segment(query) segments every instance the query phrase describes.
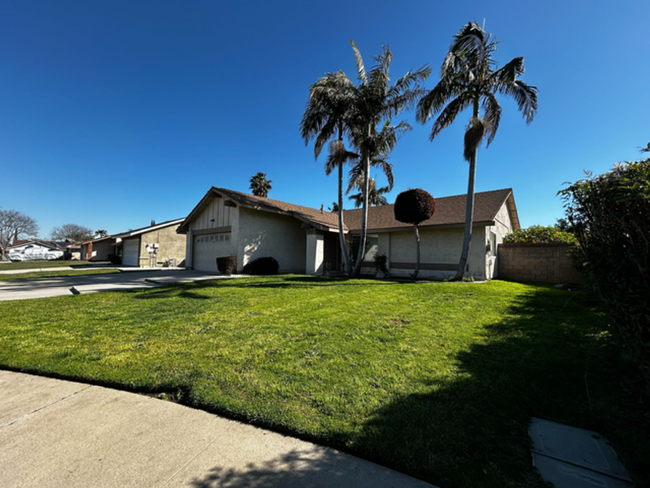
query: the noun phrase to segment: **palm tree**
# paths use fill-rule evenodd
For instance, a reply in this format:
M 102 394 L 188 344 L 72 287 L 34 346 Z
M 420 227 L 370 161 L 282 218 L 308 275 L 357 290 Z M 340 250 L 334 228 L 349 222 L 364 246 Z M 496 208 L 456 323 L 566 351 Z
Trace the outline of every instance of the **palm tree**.
M 268 195 L 268 193 L 272 188 L 271 184 L 273 180 L 266 179 L 266 173 L 259 172 L 251 178 L 250 183 L 250 190 L 252 191 L 253 195 L 266 198 Z
M 647 146 L 645 148 L 641 148 L 639 152 L 646 153 L 650 152 L 650 142 L 648 142 Z
M 391 85 L 389 71 L 392 55 L 388 47 L 384 47 L 381 54 L 374 57 L 375 65 L 367 72 L 362 57 L 355 42 L 350 40 L 355 56 L 358 85 L 351 88 L 352 96 L 349 120 L 350 132 L 349 136 L 353 145 L 359 156 L 363 181 L 362 221 L 359 248 L 353 275 L 358 277 L 363 261 L 367 234 L 368 204 L 370 192 L 370 169 L 372 160 L 385 160 L 396 145 L 399 136 L 411 128 L 404 120 L 396 125 L 391 125 L 391 118 L 413 106 L 423 93 L 420 85 L 430 74 L 430 67 L 422 67 L 415 71 L 408 72 Z
M 524 73 L 523 57 L 516 57 L 498 70 L 492 56 L 496 49 L 497 44 L 476 22 L 466 24 L 453 38 L 449 51 L 442 65 L 438 84 L 419 101 L 416 113 L 417 121 L 424 124 L 432 117 L 437 117 L 431 131 L 430 140 L 434 139 L 440 132 L 454 121 L 457 115 L 467 108 L 471 108 L 472 112 L 464 137 L 464 157 L 469 163 L 469 172 L 465 224 L 465 233 L 458 271 L 454 279 L 459 281 L 463 277 L 469 254 L 474 206 L 474 192 L 477 148 L 485 138 L 487 148 L 493 140 L 499 125 L 502 110 L 496 97 L 496 93 L 512 97 L 527 123 L 532 121 L 537 111 L 537 89 L 516 78 Z M 483 118 L 478 115 L 481 107 L 483 111 Z
M 388 205 L 388 201 L 384 195 L 392 190 L 387 186 L 377 189 L 374 178 L 370 177 L 370 181 L 369 186 L 368 205 L 373 206 Z M 363 193 L 362 192 L 348 196 L 348 198 L 354 202 L 355 208 L 359 208 L 363 203 Z M 362 190 L 364 183 L 363 177 L 354 182 L 353 186 L 359 190 Z
M 348 119 L 351 105 L 351 89 L 354 85 L 342 71 L 334 73 L 328 73 L 310 87 L 310 96 L 300 124 L 301 135 L 306 144 L 315 137 L 314 154 L 316 161 L 326 142 L 337 135 L 337 139 L 331 140 L 329 147 L 329 155 L 325 164 L 325 173 L 329 176 L 334 169 L 338 169 L 338 203 L 335 211 L 338 212 L 339 242 L 344 262 L 346 273 L 350 274 L 352 270 L 344 234 L 343 199 L 342 187 L 343 183 L 343 167 L 348 161 L 356 159 L 357 155 L 346 150 L 343 139 L 345 133 L 349 133 Z

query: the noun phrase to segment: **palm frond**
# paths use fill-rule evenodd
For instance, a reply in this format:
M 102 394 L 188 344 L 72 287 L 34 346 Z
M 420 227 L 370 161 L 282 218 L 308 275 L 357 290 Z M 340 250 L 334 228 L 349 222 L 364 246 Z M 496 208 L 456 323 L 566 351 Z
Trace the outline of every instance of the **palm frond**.
M 498 91 L 513 98 L 517 104 L 519 110 L 522 114 L 527 124 L 530 124 L 536 115 L 538 107 L 537 92 L 538 91 L 536 87 L 527 85 L 527 84 L 520 80 L 515 80 L 514 82 L 499 86 Z
M 469 94 L 462 94 L 447 104 L 447 105 L 438 116 L 435 121 L 432 128 L 429 139 L 432 140 L 445 128 L 452 124 L 459 113 L 471 106 L 472 100 Z
M 496 97 L 491 93 L 486 93 L 482 100 L 483 114 L 484 112 L 483 120 L 483 124 L 485 128 L 485 137 L 487 138 L 486 147 L 490 145 L 495 136 L 499 126 L 502 110 Z
M 353 40 L 349 41 L 352 46 L 356 63 L 357 71 L 357 79 L 362 83 L 367 83 L 367 78 L 365 68 L 361 54 L 356 44 Z
M 338 168 L 339 165 L 344 165 L 355 161 L 359 159 L 359 155 L 346 149 L 342 140 L 332 140 L 329 145 L 329 154 L 325 164 L 325 173 L 329 176 L 331 172 Z
M 448 51 L 460 54 L 475 53 L 482 57 L 486 47 L 489 43 L 490 35 L 484 32 L 477 22 L 469 22 L 455 35 Z

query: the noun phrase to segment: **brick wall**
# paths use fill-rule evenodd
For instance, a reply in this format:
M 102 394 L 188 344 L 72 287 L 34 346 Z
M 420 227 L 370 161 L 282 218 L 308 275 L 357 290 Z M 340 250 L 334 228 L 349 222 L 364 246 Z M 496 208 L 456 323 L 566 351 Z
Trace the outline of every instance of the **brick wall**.
M 550 283 L 579 283 L 581 279 L 580 275 L 572 266 L 572 261 L 567 254 L 568 244 L 500 244 L 498 251 L 498 278 L 515 281 L 526 281 Z

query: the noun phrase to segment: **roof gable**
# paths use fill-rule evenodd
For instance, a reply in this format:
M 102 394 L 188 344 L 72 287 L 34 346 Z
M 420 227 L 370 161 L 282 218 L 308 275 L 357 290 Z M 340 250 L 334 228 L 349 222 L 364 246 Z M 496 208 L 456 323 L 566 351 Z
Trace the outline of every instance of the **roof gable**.
M 189 224 L 197 218 L 208 205 L 211 199 L 216 198 L 226 198 L 243 207 L 273 213 L 290 216 L 321 230 L 338 230 L 338 213 L 328 212 L 317 209 L 296 205 L 276 200 L 252 195 L 217 187 L 212 187 L 198 204 L 191 212 L 177 231 L 179 233 L 186 233 L 189 229 Z

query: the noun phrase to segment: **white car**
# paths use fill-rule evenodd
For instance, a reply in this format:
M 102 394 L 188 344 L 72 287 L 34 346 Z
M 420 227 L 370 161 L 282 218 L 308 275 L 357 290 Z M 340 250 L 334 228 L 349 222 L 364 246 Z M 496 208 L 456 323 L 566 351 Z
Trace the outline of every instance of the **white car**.
M 12 251 L 8 253 L 7 257 L 11 262 L 27 261 L 50 260 L 54 260 L 61 259 L 64 255 L 64 251 L 51 249 L 38 246 L 29 245 L 18 251 Z

